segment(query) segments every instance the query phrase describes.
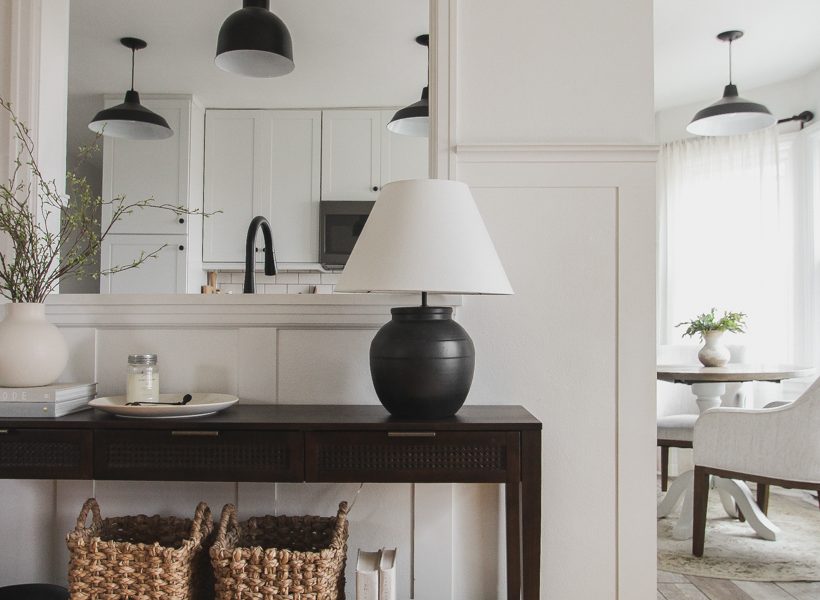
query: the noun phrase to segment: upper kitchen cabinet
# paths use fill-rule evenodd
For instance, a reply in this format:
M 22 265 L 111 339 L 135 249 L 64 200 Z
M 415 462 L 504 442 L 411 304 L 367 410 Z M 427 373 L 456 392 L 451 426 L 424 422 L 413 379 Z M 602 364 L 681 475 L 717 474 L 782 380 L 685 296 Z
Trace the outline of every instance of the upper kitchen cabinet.
M 101 281 L 100 292 L 127 291 L 131 293 L 198 293 L 204 280 L 200 253 L 202 230 L 202 199 L 204 124 L 204 108 L 190 95 L 142 95 L 143 104 L 166 119 L 174 134 L 168 139 L 144 141 L 108 137 L 104 138 L 102 194 L 106 201 L 123 195 L 130 202 L 151 198 L 155 204 L 175 206 L 199 213 L 179 215 L 171 210 L 153 209 L 137 209 L 114 224 L 100 258 L 103 269 L 129 263 L 142 251 L 148 253 L 165 244 L 176 251 L 166 250 L 161 257 L 137 269 L 128 270 L 108 276 Z M 104 206 L 102 213 L 102 226 L 106 227 L 111 219 L 111 206 Z M 121 96 L 106 96 L 106 107 L 121 102 Z M 163 277 L 152 278 L 145 275 L 153 270 L 164 273 Z M 162 271 L 158 265 L 174 265 L 174 270 Z
M 211 267 L 237 267 L 243 264 L 247 229 L 254 216 L 261 215 L 270 220 L 277 259 L 280 264 L 295 263 L 314 263 L 318 262 L 321 135 L 321 111 L 308 110 L 215 110 L 206 112 L 205 171 L 204 206 L 207 213 L 217 213 L 204 220 L 203 261 Z
M 168 139 L 144 141 L 105 137 L 103 149 L 103 198 L 108 200 L 124 195 L 129 202 L 150 198 L 157 204 L 165 204 L 191 209 L 201 208 L 202 145 L 204 110 L 191 96 L 143 95 L 142 100 L 150 109 L 164 117 L 175 134 Z M 167 210 L 136 210 L 113 225 L 111 234 L 186 234 L 193 228 L 187 219 Z M 106 96 L 106 108 L 122 102 L 122 96 Z M 111 221 L 111 206 L 103 208 L 102 221 L 104 225 Z
M 357 109 L 351 110 L 323 110 L 322 149 L 322 200 L 375 200 L 382 186 L 394 180 L 424 178 L 428 177 L 428 138 L 393 134 L 387 130 L 387 124 L 395 113 L 395 109 Z
M 381 164 L 380 150 L 382 137 L 381 112 L 377 110 L 325 110 L 322 117 L 322 200 L 375 200 L 381 185 L 380 162 Z

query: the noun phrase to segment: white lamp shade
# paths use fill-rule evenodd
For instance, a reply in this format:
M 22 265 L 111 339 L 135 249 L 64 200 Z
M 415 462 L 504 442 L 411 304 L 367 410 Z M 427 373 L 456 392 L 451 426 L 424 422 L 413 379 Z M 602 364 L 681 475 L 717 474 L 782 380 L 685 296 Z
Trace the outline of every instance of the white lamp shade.
M 512 289 L 468 186 L 455 180 L 401 180 L 384 186 L 336 286 L 336 292 L 421 292 L 463 294 L 513 294 Z

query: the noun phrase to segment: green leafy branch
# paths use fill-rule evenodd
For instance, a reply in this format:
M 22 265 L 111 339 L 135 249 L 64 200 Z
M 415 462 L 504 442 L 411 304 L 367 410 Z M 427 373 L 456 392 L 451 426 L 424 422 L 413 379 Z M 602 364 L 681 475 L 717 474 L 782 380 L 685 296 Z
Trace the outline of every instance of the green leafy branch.
M 698 315 L 695 319 L 679 323 L 674 327 L 687 326 L 682 336 L 693 336 L 699 333 L 703 338 L 703 333 L 711 331 L 727 331 L 735 333 L 745 333 L 745 320 L 746 314 L 741 312 L 736 312 L 724 311 L 723 316 L 718 318 L 716 314 L 716 308 L 713 307 L 709 312 Z
M 137 210 L 154 209 L 169 211 L 177 215 L 206 214 L 197 209 L 191 210 L 171 204 L 157 204 L 153 198 L 130 201 L 123 195 L 106 200 L 94 193 L 86 178 L 76 174 L 79 167 L 99 150 L 100 134 L 90 146 L 80 147 L 78 165 L 66 174 L 66 196 L 59 193 L 55 182 L 46 180 L 36 162 L 34 144 L 28 127 L 17 118 L 10 103 L 0 97 L 0 108 L 8 113 L 16 149 L 16 154 L 8 182 L 0 184 L 0 229 L 10 240 L 11 250 L 8 254 L 0 253 L 0 294 L 14 302 L 42 302 L 56 287 L 61 279 L 70 274 L 78 277 L 108 275 L 136 268 L 159 254 L 167 244 L 148 252 L 143 251 L 133 262 L 98 271 L 88 272 L 89 266 L 94 263 L 103 241 L 110 234 L 114 224 Z M 103 227 L 97 216 L 103 207 L 110 207 L 111 220 Z M 57 214 L 60 222 L 58 232 L 51 228 Z

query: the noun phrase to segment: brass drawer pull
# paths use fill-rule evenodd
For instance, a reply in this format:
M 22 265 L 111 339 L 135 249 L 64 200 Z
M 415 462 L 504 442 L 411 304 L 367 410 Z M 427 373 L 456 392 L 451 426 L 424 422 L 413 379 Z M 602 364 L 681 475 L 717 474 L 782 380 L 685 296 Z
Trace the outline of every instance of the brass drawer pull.
M 0 429 L 0 434 L 7 434 L 9 433 L 9 429 Z
M 219 437 L 219 431 L 196 431 L 176 430 L 171 431 L 171 435 L 175 437 Z
M 388 437 L 406 437 L 429 438 L 436 437 L 436 432 L 388 432 Z

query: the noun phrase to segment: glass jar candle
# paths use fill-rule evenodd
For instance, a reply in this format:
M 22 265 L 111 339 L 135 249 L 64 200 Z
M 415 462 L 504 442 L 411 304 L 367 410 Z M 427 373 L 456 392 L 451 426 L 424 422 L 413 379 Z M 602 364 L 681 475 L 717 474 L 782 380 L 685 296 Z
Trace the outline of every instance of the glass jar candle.
M 126 395 L 126 402 L 160 402 L 159 379 L 159 370 L 156 354 L 137 354 L 128 356 Z

